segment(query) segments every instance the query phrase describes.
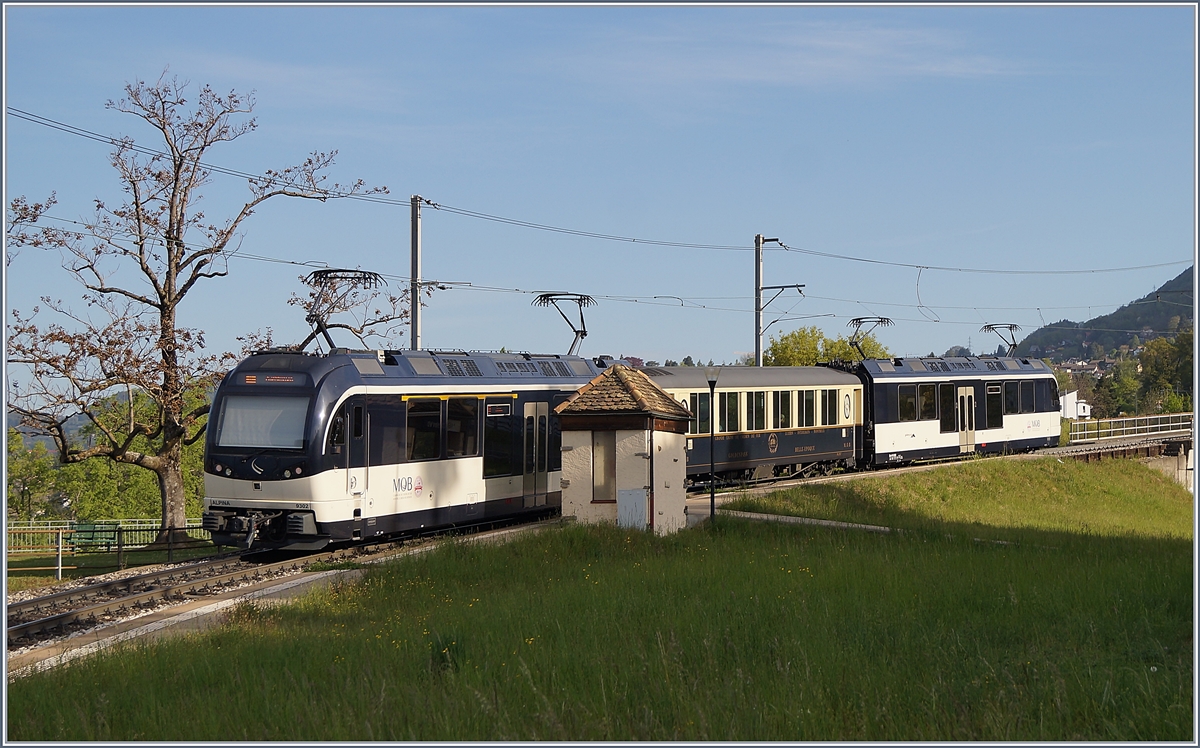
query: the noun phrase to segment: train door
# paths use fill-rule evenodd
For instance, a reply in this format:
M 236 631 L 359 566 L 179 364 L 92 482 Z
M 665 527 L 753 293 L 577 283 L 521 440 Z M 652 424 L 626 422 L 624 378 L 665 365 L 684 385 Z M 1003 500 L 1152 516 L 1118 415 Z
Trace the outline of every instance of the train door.
M 352 516 L 354 521 L 353 530 L 357 537 L 361 537 L 361 521 L 365 511 L 364 501 L 368 477 L 367 425 L 364 400 L 356 397 L 349 401 L 346 406 L 347 475 L 346 491 L 354 501 Z
M 974 452 L 975 446 L 974 397 L 974 387 L 957 387 L 958 399 L 958 425 L 960 448 L 960 453 Z
M 524 403 L 523 435 L 524 439 L 523 480 L 524 507 L 545 505 L 548 482 L 548 426 L 549 404 L 545 402 Z

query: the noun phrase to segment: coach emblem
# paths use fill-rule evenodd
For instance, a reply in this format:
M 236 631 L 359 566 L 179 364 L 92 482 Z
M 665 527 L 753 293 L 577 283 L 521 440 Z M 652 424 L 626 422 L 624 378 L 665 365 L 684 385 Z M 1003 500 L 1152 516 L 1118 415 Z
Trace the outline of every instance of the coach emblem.
M 778 439 L 777 434 L 771 433 L 768 438 L 768 450 L 770 454 L 776 454 L 778 447 Z

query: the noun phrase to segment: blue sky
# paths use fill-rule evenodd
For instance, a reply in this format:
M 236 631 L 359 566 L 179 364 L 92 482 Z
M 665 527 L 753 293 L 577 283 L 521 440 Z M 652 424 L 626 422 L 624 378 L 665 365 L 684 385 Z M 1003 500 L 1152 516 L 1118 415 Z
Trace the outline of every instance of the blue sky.
M 804 299 L 785 292 L 765 312 L 769 336 L 816 323 L 829 335 L 845 334 L 851 317 L 883 315 L 896 321 L 877 336 L 896 355 L 929 353 L 971 343 L 976 352 L 993 352 L 1000 338 L 978 330 L 984 323 L 1017 323 L 1027 332 L 1059 319 L 1086 320 L 1149 292 L 1184 269 L 1195 253 L 1195 20 L 1193 7 L 620 7 L 10 6 L 5 7 L 5 104 L 102 134 L 126 134 L 157 147 L 146 125 L 103 107 L 130 80 L 171 74 L 221 90 L 255 91 L 258 131 L 210 153 L 211 163 L 252 173 L 297 162 L 312 150 L 339 150 L 331 178 L 385 186 L 401 202 L 416 193 L 445 206 L 601 234 L 745 249 L 715 250 L 634 244 L 522 228 L 429 209 L 423 215 L 425 277 L 489 288 L 587 293 L 595 297 L 582 353 L 730 361 L 753 350 L 753 236 L 777 237 L 791 248 L 877 261 L 858 262 L 772 248 L 765 254 L 765 285 L 806 284 Z M 266 204 L 244 225 L 243 251 L 261 256 L 409 275 L 408 206 L 278 199 Z M 57 191 L 56 217 L 88 216 L 95 196 L 115 203 L 121 194 L 104 145 L 7 116 L 4 190 L 36 200 Z M 555 311 L 531 306 L 533 294 L 455 287 L 435 294 L 424 314 L 425 347 L 566 352 L 572 334 Z M 239 334 L 270 326 L 281 342 L 307 334 L 302 315 L 286 303 L 304 269 L 238 258 L 229 277 L 198 287 L 183 307 L 183 323 L 205 329 L 210 348 L 233 348 Z M 43 294 L 70 301 L 80 295 L 52 255 L 24 248 L 7 270 L 6 307 L 29 311 Z M 217 174 L 203 207 L 212 216 L 229 214 L 246 199 L 245 183 Z M 1177 264 L 1120 273 L 1009 275 L 942 271 L 932 267 L 1052 271 Z

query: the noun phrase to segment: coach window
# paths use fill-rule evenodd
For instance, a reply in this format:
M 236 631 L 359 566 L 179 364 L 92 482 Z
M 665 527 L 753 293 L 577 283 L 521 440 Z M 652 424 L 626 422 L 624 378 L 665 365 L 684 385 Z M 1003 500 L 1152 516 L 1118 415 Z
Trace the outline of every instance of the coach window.
M 1059 398 L 1057 382 L 1054 380 L 1039 380 L 1037 383 L 1036 395 L 1037 399 L 1037 412 L 1052 412 L 1061 410 L 1061 404 Z
M 1002 384 L 998 382 L 986 383 L 986 423 L 985 428 L 989 429 L 1002 428 L 1003 424 L 1004 406 L 1003 401 Z
M 948 383 L 939 384 L 940 426 L 941 433 L 956 432 L 956 400 L 955 385 Z
M 441 418 L 441 401 L 437 399 L 410 399 L 407 404 L 407 432 L 406 436 L 407 460 L 414 461 L 436 459 L 440 457 Z
M 798 421 L 798 425 L 806 427 L 811 427 L 815 425 L 816 417 L 816 399 L 814 390 L 806 390 L 802 392 L 803 397 L 799 401 L 798 405 L 801 409 L 801 413 Z
M 772 393 L 772 428 L 779 429 L 785 429 L 790 428 L 791 391 L 776 391 Z
M 837 425 L 838 421 L 838 391 L 835 389 L 822 390 L 821 425 Z
M 916 385 L 900 385 L 898 388 L 898 401 L 899 421 L 915 421 L 917 416 L 916 399 Z
M 746 430 L 764 430 L 766 427 L 765 421 L 766 399 L 766 393 L 762 391 L 747 392 L 746 405 Z
M 484 452 L 484 477 L 508 476 L 513 474 L 512 454 L 513 450 L 512 398 L 488 398 L 485 403 Z
M 1020 413 L 1019 402 L 1019 382 L 1010 381 L 1004 383 L 1004 415 L 1010 415 Z
M 697 434 L 708 434 L 710 430 L 710 397 L 708 393 L 692 393 L 690 396 L 691 410 L 693 415 L 691 422 L 691 432 Z
M 936 393 L 936 385 L 932 384 L 919 384 L 918 389 L 919 420 L 936 420 L 938 416 L 937 400 Z
M 478 454 L 478 397 L 450 398 L 447 405 L 447 457 L 474 456 Z
M 719 418 L 718 423 L 720 432 L 735 432 L 739 430 L 739 392 L 723 392 L 718 394 Z
M 1034 412 L 1034 381 L 1025 381 L 1020 383 L 1020 413 L 1030 413 Z

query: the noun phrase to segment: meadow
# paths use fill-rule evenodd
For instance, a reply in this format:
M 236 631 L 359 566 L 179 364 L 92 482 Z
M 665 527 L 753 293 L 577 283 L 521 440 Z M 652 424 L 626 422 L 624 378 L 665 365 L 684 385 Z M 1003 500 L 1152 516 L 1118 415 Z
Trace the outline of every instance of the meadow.
M 182 638 L 122 647 L 8 683 L 8 740 L 740 740 L 1193 740 L 1192 500 L 1188 492 L 1135 462 L 1115 461 L 1087 465 L 1038 459 L 994 466 L 982 461 L 911 475 L 866 479 L 766 498 L 743 509 L 785 511 L 904 528 L 886 535 L 726 518 L 664 538 L 608 527 L 574 525 L 495 546 L 447 543 L 435 551 L 370 569 L 360 582 L 320 591 L 281 607 L 240 606 L 220 628 Z

